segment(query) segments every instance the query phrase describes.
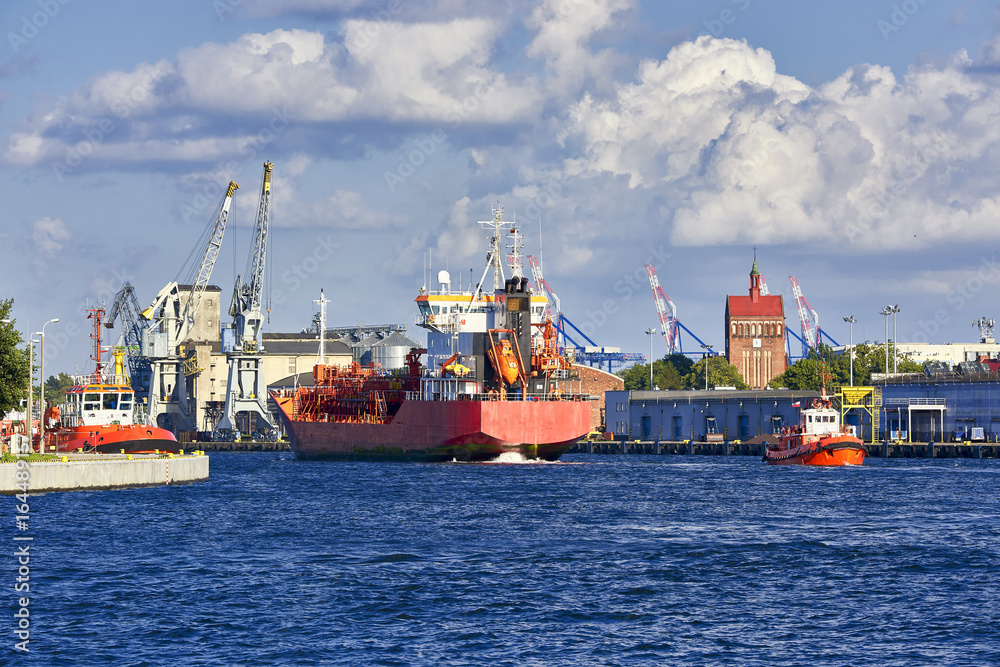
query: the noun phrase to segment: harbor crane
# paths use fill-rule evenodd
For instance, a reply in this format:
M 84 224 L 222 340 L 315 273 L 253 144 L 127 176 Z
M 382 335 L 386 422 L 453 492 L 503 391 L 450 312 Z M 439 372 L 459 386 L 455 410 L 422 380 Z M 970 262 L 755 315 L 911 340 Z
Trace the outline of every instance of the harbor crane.
M 805 298 L 802 292 L 798 279 L 794 276 L 789 276 L 789 278 L 796 303 L 801 324 L 803 346 L 802 355 L 807 357 L 809 350 L 815 350 L 819 342 L 818 336 L 819 322 L 818 315 Z
M 663 290 L 659 283 L 655 269 L 650 265 L 645 265 L 652 290 L 660 324 L 661 332 L 665 341 L 668 355 L 679 352 L 678 325 L 676 314 L 676 307 Z
M 800 319 L 802 333 L 801 337 L 797 335 L 786 326 L 785 331 L 798 339 L 802 344 L 802 354 L 800 358 L 807 357 L 811 350 L 818 350 L 818 346 L 824 336 L 833 346 L 840 345 L 820 328 L 818 315 L 803 295 L 798 279 L 794 276 L 789 276 Z M 789 357 L 792 357 L 789 349 Z M 790 340 L 787 341 L 790 347 Z
M 218 431 L 236 431 L 238 413 L 256 415 L 257 431 L 273 433 L 274 425 L 266 405 L 267 397 L 262 366 L 260 335 L 264 318 L 263 303 L 265 268 L 269 233 L 272 163 L 266 162 L 264 166 L 254 234 L 246 271 L 246 280 L 242 283 L 242 276 L 237 276 L 229 313 L 233 318 L 232 326 L 223 330 L 223 350 L 227 352 L 229 365 L 225 404 L 222 416 L 217 426 Z
M 149 321 L 143 317 L 133 286 L 129 281 L 125 281 L 115 297 L 104 324 L 106 328 L 113 328 L 115 319 L 120 319 L 122 326 L 121 336 L 128 366 L 130 386 L 143 403 L 147 397 L 150 380 L 151 368 L 150 360 L 142 355 L 142 342 L 144 334 L 149 328 Z
M 578 327 L 562 312 L 561 303 L 555 292 L 543 277 L 540 261 L 536 257 L 529 255 L 528 260 L 534 283 L 535 290 L 543 293 L 548 301 L 545 312 L 546 316 L 550 317 L 560 339 L 560 345 L 565 349 L 572 349 L 575 353 L 575 360 L 592 366 L 607 363 L 609 372 L 613 371 L 613 365 L 620 365 L 644 360 L 644 356 L 640 354 L 621 352 L 618 347 L 600 347 Z M 568 332 L 570 327 L 590 345 L 584 346 L 576 342 Z
M 161 289 L 148 308 L 140 313 L 135 324 L 141 329 L 141 356 L 149 366 L 149 380 L 143 398 L 151 423 L 177 432 L 196 429 L 196 419 L 187 398 L 194 394 L 194 380 L 200 370 L 193 350 L 184 348 L 194 332 L 197 317 L 221 247 L 234 193 L 240 187 L 232 180 L 228 185 L 213 223 L 209 226 L 203 246 L 200 239 L 195 249 L 203 247 L 198 263 L 189 274 L 189 282 L 184 284 L 172 281 Z
M 650 282 L 660 322 L 661 329 L 667 346 L 667 354 L 684 354 L 680 334 L 681 330 L 685 331 L 704 349 L 708 350 L 707 355 L 716 356 L 721 353 L 715 351 L 683 324 L 677 317 L 677 311 L 675 306 L 660 286 L 655 269 L 650 265 L 645 265 Z M 695 353 L 699 355 L 704 353 Z
M 536 257 L 529 255 L 528 260 L 534 284 L 535 290 L 540 292 L 546 297 L 547 301 L 545 306 L 544 315 L 549 318 L 554 322 L 558 322 L 561 312 L 561 308 L 560 301 L 558 297 L 545 280 L 542 274 L 540 262 Z

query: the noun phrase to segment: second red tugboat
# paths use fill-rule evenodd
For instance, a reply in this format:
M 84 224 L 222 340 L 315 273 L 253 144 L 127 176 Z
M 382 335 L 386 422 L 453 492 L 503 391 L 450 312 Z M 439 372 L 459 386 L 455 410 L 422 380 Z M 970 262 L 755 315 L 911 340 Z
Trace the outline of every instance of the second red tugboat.
M 833 408 L 826 394 L 824 385 L 821 397 L 813 400 L 811 407 L 800 411 L 799 424 L 793 427 L 787 427 L 780 433 L 778 444 L 768 446 L 762 460 L 772 465 L 783 464 L 795 464 L 829 466 L 861 465 L 865 457 L 864 443 L 841 424 L 839 411 Z

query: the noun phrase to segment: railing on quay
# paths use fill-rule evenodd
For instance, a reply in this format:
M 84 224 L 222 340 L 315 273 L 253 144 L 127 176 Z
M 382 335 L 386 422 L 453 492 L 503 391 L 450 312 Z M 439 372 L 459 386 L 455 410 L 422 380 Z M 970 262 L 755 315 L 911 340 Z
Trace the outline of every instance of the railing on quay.
M 946 399 L 942 398 L 906 397 L 905 397 L 903 398 L 891 398 L 883 399 L 883 406 L 895 405 L 904 406 L 912 405 L 931 406 L 942 406 L 946 405 Z

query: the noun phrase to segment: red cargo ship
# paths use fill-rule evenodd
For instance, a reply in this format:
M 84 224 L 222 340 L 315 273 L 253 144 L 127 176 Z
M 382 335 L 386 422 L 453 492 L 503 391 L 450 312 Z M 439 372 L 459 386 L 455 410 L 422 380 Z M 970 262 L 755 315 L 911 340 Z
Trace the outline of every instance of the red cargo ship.
M 864 443 L 841 425 L 839 412 L 833 408 L 826 395 L 824 386 L 822 397 L 814 400 L 811 408 L 801 410 L 798 426 L 784 428 L 777 444 L 766 447 L 763 460 L 770 464 L 795 464 L 829 466 L 861 465 L 865 457 Z
M 373 368 L 316 366 L 312 372 L 315 386 L 271 393 L 297 458 L 354 458 L 441 461 L 488 461 L 506 453 L 518 453 L 529 459 L 556 460 L 590 430 L 591 396 L 574 392 L 571 365 L 557 349 L 554 329 L 549 321 L 532 325 L 527 280 L 512 278 L 492 302 L 498 305 L 489 315 L 494 324 L 506 320 L 507 327 L 462 332 L 468 353 L 457 351 L 441 363 L 425 369 L 418 359 L 427 349 L 411 349 L 404 370 L 394 373 Z M 540 329 L 533 337 L 532 328 Z

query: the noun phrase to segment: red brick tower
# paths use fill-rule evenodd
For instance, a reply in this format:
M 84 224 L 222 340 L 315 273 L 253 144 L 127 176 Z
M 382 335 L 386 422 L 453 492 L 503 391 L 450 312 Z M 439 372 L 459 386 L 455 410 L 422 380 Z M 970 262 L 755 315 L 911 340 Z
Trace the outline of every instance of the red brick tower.
M 727 296 L 725 319 L 726 333 L 726 356 L 728 361 L 735 366 L 752 389 L 763 389 L 771 379 L 783 372 L 787 366 L 785 341 L 783 301 L 780 295 L 760 295 L 760 275 L 754 258 L 750 279 L 749 296 Z

